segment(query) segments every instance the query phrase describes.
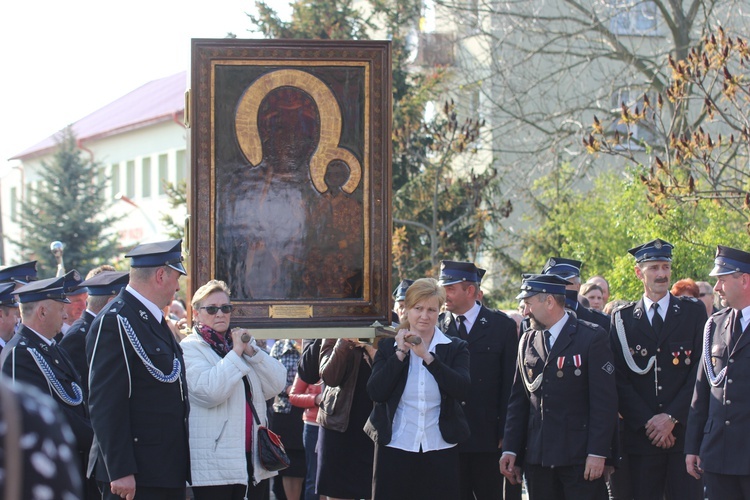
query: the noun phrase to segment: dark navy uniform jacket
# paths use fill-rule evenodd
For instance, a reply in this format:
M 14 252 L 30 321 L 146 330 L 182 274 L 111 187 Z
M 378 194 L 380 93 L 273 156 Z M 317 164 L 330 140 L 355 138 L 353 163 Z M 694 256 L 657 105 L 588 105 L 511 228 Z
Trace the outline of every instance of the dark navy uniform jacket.
M 706 321 L 705 305 L 694 299 L 679 299 L 671 295 L 661 335 L 657 336 L 649 321 L 643 298 L 614 312 L 610 334 L 610 339 L 617 369 L 617 387 L 619 399 L 619 410 L 625 425 L 623 443 L 625 452 L 637 454 L 683 453 L 685 427 L 701 352 L 702 331 Z M 677 441 L 672 448 L 664 449 L 654 446 L 647 437 L 644 426 L 650 418 L 659 413 L 666 413 L 679 420 L 672 432 Z M 652 356 L 656 356 L 655 366 L 643 375 L 634 372 L 627 365 L 624 352 L 630 353 L 632 349 L 632 358 L 639 369 L 644 369 Z M 627 347 L 623 347 L 618 335 L 617 317 L 622 319 Z
M 93 432 L 86 405 L 86 395 L 83 391 L 80 378 L 66 352 L 56 345 L 50 346 L 34 332 L 22 324 L 19 331 L 7 344 L 3 351 L 2 372 L 6 377 L 30 384 L 51 395 L 66 417 L 72 429 L 76 439 L 78 452 L 87 457 L 93 440 Z M 73 383 L 77 384 L 82 390 L 82 402 L 76 405 L 72 405 L 65 401 L 50 387 L 50 383 L 28 349 L 35 349 L 46 363 L 66 394 L 70 397 L 74 396 Z
M 688 419 L 685 447 L 685 454 L 700 455 L 702 468 L 709 472 L 730 475 L 750 475 L 750 386 L 750 328 L 745 330 L 736 345 L 732 348 L 731 333 L 737 312 L 731 308 L 727 308 L 711 316 L 704 331 L 708 339 L 708 359 L 701 360 Z M 710 382 L 706 370 L 706 360 L 715 377 L 720 375 L 714 387 Z
M 79 319 L 72 323 L 70 327 L 59 344 L 68 354 L 75 368 L 81 377 L 83 385 L 88 394 L 88 382 L 89 370 L 85 345 L 88 329 L 93 321 L 95 316 L 86 309 Z
M 610 327 L 610 318 L 605 314 L 590 308 L 583 307 L 579 303 L 574 311 L 578 319 L 590 322 L 598 325 L 605 329 L 605 331 L 609 331 Z
M 90 408 L 92 424 L 96 434 L 98 448 L 97 479 L 106 483 L 135 473 L 136 486 L 183 488 L 189 479 L 188 419 L 189 407 L 184 363 L 181 349 L 166 326 L 156 320 L 145 306 L 124 288 L 97 316 L 90 328 L 86 341 L 86 350 L 90 365 Z M 142 358 L 144 354 L 162 374 L 171 374 L 175 359 L 180 363 L 179 377 L 171 383 L 158 380 L 147 368 Z M 127 335 L 119 317 L 124 318 L 130 325 L 142 349 L 141 356 L 137 353 Z
M 568 319 L 552 347 L 548 357 L 545 353 L 543 332 L 530 329 L 524 332 L 520 344 L 519 365 L 509 404 L 503 451 L 516 453 L 519 466 L 524 463 L 552 467 L 584 464 L 588 455 L 596 455 L 608 458 L 612 456 L 612 443 L 617 421 L 617 399 L 613 360 L 606 332 L 599 326 L 568 315 Z M 540 375 L 542 383 L 530 393 L 524 380 L 535 381 Z
M 515 321 L 503 313 L 481 306 L 479 313 L 469 333 L 468 340 L 468 348 L 470 356 L 470 374 L 471 384 L 468 397 L 464 403 L 463 408 L 471 433 L 469 439 L 459 445 L 459 452 L 488 452 L 497 451 L 499 442 L 503 435 L 508 400 L 513 381 L 518 344 L 517 327 Z M 437 326 L 448 336 L 459 337 L 457 326 L 451 313 L 442 313 Z

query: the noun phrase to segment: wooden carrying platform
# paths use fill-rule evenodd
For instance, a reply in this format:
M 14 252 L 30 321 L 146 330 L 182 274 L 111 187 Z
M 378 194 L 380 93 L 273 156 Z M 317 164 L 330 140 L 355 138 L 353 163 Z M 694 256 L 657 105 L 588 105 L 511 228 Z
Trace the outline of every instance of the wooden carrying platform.
M 191 294 L 210 279 L 221 279 L 230 286 L 234 305 L 233 324 L 256 329 L 312 329 L 318 335 L 334 326 L 333 336 L 359 336 L 374 323 L 390 324 L 391 182 L 391 106 L 390 47 L 388 41 L 356 41 L 197 39 L 192 42 L 191 88 L 188 95 L 186 117 L 189 127 L 190 155 L 188 261 Z

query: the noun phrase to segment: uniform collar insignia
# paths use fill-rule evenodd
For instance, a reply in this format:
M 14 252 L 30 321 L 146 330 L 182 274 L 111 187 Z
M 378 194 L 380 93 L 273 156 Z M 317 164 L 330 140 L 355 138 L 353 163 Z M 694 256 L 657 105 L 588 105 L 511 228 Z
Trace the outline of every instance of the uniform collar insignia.
M 486 325 L 487 323 L 487 319 L 485 317 L 481 317 L 479 320 L 479 321 L 482 325 Z
M 149 318 L 147 312 L 143 310 L 139 310 L 139 313 L 142 319 L 147 321 Z
M 635 319 L 639 319 L 641 318 L 643 313 L 643 309 L 639 307 L 636 307 L 633 313 L 633 315 Z

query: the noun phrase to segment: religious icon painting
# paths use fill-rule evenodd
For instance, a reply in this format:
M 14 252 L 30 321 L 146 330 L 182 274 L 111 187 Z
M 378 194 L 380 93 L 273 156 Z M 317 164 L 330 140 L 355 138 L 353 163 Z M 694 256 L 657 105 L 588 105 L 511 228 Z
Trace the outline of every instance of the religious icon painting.
M 390 46 L 388 41 L 362 41 L 195 39 L 192 48 L 191 87 L 188 100 L 191 162 L 189 246 L 192 290 L 213 277 L 229 284 L 235 306 L 232 323 L 259 326 L 365 326 L 377 321 L 388 325 L 390 316 L 391 93 Z

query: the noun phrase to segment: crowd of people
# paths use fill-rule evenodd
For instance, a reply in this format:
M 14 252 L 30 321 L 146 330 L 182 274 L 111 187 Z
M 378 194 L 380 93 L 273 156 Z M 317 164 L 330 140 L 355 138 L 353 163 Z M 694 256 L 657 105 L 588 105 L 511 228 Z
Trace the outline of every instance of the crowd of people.
M 2 450 L 0 457 L 0 489 L 19 498 L 212 500 L 269 499 L 306 500 L 521 499 L 524 484 L 529 500 L 631 500 L 750 499 L 750 400 L 744 391 L 750 371 L 750 333 L 750 252 L 719 245 L 711 271 L 716 284 L 684 278 L 672 283 L 672 243 L 656 239 L 630 249 L 636 278 L 644 285 L 641 298 L 614 298 L 603 275 L 581 282 L 581 261 L 554 256 L 537 272 L 522 275 L 518 310 L 499 311 L 483 306 L 481 284 L 485 271 L 471 262 L 442 261 L 439 276 L 403 280 L 394 291 L 393 334 L 373 339 L 278 339 L 271 345 L 254 338 L 249 330 L 233 326 L 231 292 L 225 281 L 211 280 L 198 288 L 191 298 L 192 326 L 188 331 L 184 306 L 174 300 L 184 271 L 180 239 L 140 245 L 128 252 L 129 272 L 102 265 L 82 277 L 78 272 L 37 280 L 35 262 L 0 269 L 0 403 Z M 291 464 L 281 470 L 267 469 L 260 450 L 266 426 L 281 436 Z

